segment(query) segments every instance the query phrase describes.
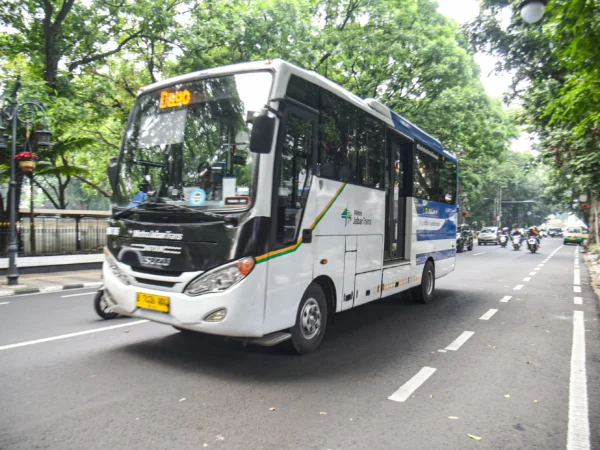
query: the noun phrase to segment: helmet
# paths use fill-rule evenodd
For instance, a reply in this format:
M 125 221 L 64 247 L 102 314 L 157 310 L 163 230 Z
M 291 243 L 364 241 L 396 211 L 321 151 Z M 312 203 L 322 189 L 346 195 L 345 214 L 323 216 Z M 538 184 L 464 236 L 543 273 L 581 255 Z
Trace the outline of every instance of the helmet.
M 508 227 L 504 227 L 503 226 L 502 231 L 507 232 L 509 230 Z
M 531 229 L 529 230 L 533 231 L 537 231 L 537 228 L 534 226 L 533 226 L 529 228 Z

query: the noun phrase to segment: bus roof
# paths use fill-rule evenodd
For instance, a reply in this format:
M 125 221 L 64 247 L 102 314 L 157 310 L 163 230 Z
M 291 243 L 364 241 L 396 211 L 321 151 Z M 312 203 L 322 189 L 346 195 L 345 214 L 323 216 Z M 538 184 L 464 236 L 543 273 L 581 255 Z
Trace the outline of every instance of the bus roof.
M 281 59 L 275 59 L 252 62 L 241 63 L 198 71 L 157 82 L 140 89 L 138 95 L 143 92 L 162 88 L 172 84 L 185 82 L 209 76 L 220 76 L 235 73 L 262 70 L 270 70 L 281 71 L 300 76 L 305 79 L 321 86 L 343 97 L 373 115 L 383 120 L 407 137 L 426 146 L 437 153 L 456 163 L 457 158 L 444 149 L 440 141 L 436 139 L 379 101 L 371 98 L 363 99 L 335 83 L 331 80 L 316 72 L 305 69 Z

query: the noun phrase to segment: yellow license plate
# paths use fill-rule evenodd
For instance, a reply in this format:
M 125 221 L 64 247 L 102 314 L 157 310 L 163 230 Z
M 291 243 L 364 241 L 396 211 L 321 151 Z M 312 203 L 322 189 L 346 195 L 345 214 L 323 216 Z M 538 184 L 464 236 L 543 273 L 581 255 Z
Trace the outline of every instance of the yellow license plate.
M 169 297 L 151 294 L 137 292 L 136 295 L 136 306 L 140 308 L 155 310 L 167 313 L 169 312 L 169 307 L 170 301 Z

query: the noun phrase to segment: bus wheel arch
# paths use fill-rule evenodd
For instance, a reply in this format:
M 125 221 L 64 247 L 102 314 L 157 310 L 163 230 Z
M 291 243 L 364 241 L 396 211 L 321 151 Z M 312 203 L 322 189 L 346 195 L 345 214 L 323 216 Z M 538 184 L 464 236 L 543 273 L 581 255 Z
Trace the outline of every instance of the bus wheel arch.
M 321 275 L 313 280 L 313 283 L 317 283 L 322 289 L 326 297 L 327 306 L 328 314 L 333 317 L 337 309 L 337 295 L 335 285 L 332 279 L 328 276 L 324 275 Z
M 430 303 L 433 299 L 435 291 L 435 260 L 430 256 L 425 262 L 420 285 L 413 288 L 411 293 L 413 298 L 414 299 L 421 303 Z

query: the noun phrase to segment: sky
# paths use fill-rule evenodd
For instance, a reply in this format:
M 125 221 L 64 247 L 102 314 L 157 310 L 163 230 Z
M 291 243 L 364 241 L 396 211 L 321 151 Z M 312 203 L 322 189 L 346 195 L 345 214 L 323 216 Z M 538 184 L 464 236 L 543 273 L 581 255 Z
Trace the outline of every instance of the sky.
M 512 80 L 512 76 L 508 73 L 493 73 L 497 59 L 493 56 L 482 53 L 477 53 L 474 58 L 481 68 L 481 80 L 488 95 L 495 98 L 501 98 L 503 93 L 507 91 Z M 475 18 L 479 11 L 479 4 L 477 0 L 438 0 L 438 11 L 444 15 L 456 21 L 461 25 Z M 535 138 L 526 133 L 521 133 L 518 139 L 514 140 L 511 146 L 512 151 L 523 152 L 531 150 L 531 143 L 534 142 Z M 510 11 L 506 10 L 507 16 L 505 20 L 509 20 Z

